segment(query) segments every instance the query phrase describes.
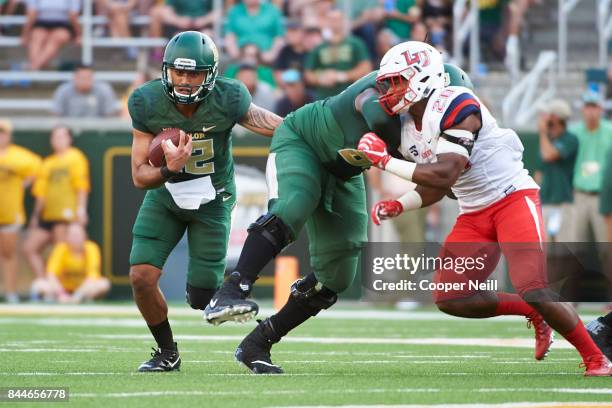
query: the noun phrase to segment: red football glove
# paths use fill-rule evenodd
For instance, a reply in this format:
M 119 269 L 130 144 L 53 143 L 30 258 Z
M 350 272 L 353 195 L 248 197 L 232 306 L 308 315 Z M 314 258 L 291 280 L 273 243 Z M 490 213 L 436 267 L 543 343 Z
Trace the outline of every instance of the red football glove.
M 384 170 L 388 162 L 392 157 L 387 152 L 386 147 L 386 143 L 373 132 L 368 132 L 360 140 L 358 146 L 358 150 L 364 152 L 373 165 Z
M 389 200 L 385 201 L 380 201 L 375 204 L 371 211 L 371 218 L 375 225 L 380 225 L 382 220 L 396 217 L 400 215 L 404 210 L 402 205 L 399 201 L 395 200 Z

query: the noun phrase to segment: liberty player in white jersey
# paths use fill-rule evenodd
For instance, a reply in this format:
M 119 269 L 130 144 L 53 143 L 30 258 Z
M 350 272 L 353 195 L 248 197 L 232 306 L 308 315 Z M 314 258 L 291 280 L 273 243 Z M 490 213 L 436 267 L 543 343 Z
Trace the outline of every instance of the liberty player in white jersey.
M 542 225 L 538 186 L 523 167 L 522 158 L 523 147 L 514 130 L 500 128 L 488 110 L 469 89 L 461 87 L 445 87 L 443 62 L 439 52 L 425 43 L 410 41 L 395 46 L 383 57 L 377 79 L 381 96 L 379 101 L 388 114 L 399 114 L 403 119 L 402 141 L 399 150 L 406 160 L 395 158 L 388 154 L 385 142 L 373 133 L 364 134 L 358 147 L 374 165 L 417 184 L 417 188 L 394 200 L 383 201 L 376 204 L 371 212 L 374 222 L 399 215 L 403 212 L 430 205 L 438 201 L 451 190 L 459 201 L 461 212 L 453 229 L 446 240 L 441 257 L 473 256 L 486 250 L 488 255 L 486 267 L 469 269 L 462 273 L 443 268 L 437 271 L 434 279 L 438 282 L 451 283 L 486 279 L 499 260 L 501 249 L 508 263 L 509 275 L 517 294 L 472 289 L 467 285 L 461 290 L 434 293 L 434 299 L 440 311 L 460 317 L 481 318 L 503 315 L 524 315 L 536 329 L 536 360 L 544 359 L 552 341 L 552 327 L 574 345 L 582 357 L 587 376 L 612 376 L 612 365 L 591 339 L 571 304 L 554 301 L 556 297 L 547 287 L 546 259 L 542 242 Z

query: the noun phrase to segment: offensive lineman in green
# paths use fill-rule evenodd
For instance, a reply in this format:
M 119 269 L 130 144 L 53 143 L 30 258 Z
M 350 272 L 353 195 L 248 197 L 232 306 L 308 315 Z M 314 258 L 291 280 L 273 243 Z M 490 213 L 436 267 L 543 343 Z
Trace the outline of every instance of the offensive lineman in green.
M 223 280 L 232 209 L 235 204 L 235 185 L 230 133 L 236 122 L 263 136 L 271 136 L 281 121 L 280 117 L 251 103 L 251 97 L 245 86 L 237 81 L 217 76 L 218 53 L 214 43 L 208 36 L 195 31 L 181 32 L 171 39 L 166 47 L 162 67 L 162 79 L 150 81 L 136 89 L 129 98 L 129 110 L 133 125 L 132 176 L 136 187 L 148 190 L 140 209 L 133 228 L 133 242 L 130 257 L 130 278 L 136 303 L 158 345 L 150 360 L 140 365 L 139 371 L 170 371 L 179 369 L 181 361 L 167 317 L 168 307 L 158 285 L 162 268 L 169 254 L 187 230 L 189 246 L 189 264 L 186 289 L 187 301 L 193 309 L 204 309 Z M 149 147 L 153 136 L 168 128 L 181 128 L 179 147 L 170 142 L 161 144 L 165 155 L 165 165 L 159 169 L 150 165 L 148 159 Z M 257 304 L 241 299 L 232 304 L 224 318 L 228 320 L 242 320 L 257 313 Z
M 306 106 L 288 115 L 276 131 L 272 140 L 266 172 L 268 181 L 269 211 L 250 226 L 248 236 L 233 274 L 239 274 L 242 282 L 249 286 L 256 280 L 261 269 L 285 247 L 295 239 L 303 226 L 307 229 L 312 272 L 292 285 L 288 301 L 278 313 L 264 320 L 241 342 L 235 353 L 236 359 L 257 374 L 283 373 L 282 369 L 271 361 L 270 348 L 291 330 L 336 303 L 338 294 L 348 288 L 356 273 L 362 246 L 367 240 L 367 225 L 368 219 L 364 181 L 361 173 L 370 166 L 369 160 L 356 148 L 361 136 L 370 131 L 385 137 L 389 153 L 401 158 L 398 148 L 401 138 L 401 125 L 399 116 L 388 116 L 378 102 L 379 94 L 376 89 L 376 71 L 358 80 L 338 95 Z M 232 282 L 225 282 L 205 311 L 205 318 L 214 323 L 215 316 L 224 310 L 216 304 L 229 304 L 226 294 Z M 447 83 L 470 86 L 469 79 L 459 68 L 448 66 Z

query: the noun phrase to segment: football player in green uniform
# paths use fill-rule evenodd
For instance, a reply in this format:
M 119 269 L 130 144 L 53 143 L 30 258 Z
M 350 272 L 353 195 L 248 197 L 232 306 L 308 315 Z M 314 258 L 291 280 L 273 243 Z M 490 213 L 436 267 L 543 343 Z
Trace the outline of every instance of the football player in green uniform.
M 130 279 L 136 303 L 158 345 L 150 360 L 140 366 L 138 371 L 169 371 L 179 369 L 180 358 L 167 317 L 168 307 L 158 285 L 162 268 L 169 254 L 187 230 L 189 247 L 189 262 L 186 293 L 188 303 L 195 309 L 204 309 L 223 280 L 232 209 L 235 204 L 235 185 L 230 132 L 237 122 L 252 131 L 270 137 L 283 119 L 251 103 L 251 97 L 245 86 L 237 81 L 217 76 L 218 53 L 214 43 L 208 36 L 192 30 L 176 34 L 166 46 L 162 68 L 162 78 L 148 82 L 135 90 L 129 98 L 129 110 L 133 125 L 132 176 L 136 187 L 148 190 L 137 216 L 133 229 L 133 242 L 130 257 Z M 168 128 L 181 128 L 180 142 L 177 147 L 170 141 L 162 143 L 166 162 L 161 168 L 150 165 L 148 156 L 150 144 L 155 135 Z M 228 309 L 225 320 L 242 320 L 258 311 L 255 302 L 240 299 Z
M 362 171 L 370 166 L 370 161 L 356 148 L 361 136 L 371 131 L 384 135 L 390 154 L 402 157 L 397 150 L 401 137 L 400 117 L 387 115 L 378 102 L 379 93 L 376 89 L 376 71 L 358 80 L 338 95 L 306 106 L 287 116 L 274 134 L 266 169 L 269 193 L 269 211 L 250 226 L 248 236 L 233 274 L 237 274 L 244 287 L 243 298 L 247 294 L 262 268 L 297 237 L 304 225 L 308 233 L 312 272 L 292 285 L 288 302 L 278 313 L 262 321 L 242 342 L 236 350 L 236 359 L 256 373 L 282 373 L 282 369 L 271 361 L 270 348 L 291 330 L 337 301 L 337 294 L 348 288 L 356 274 L 362 245 L 367 241 L 367 227 L 368 219 L 365 189 Z M 234 283 L 228 280 L 215 295 L 204 315 L 211 323 L 219 323 L 224 308 L 219 304 L 230 304 L 227 294 Z M 447 80 L 470 81 L 463 72 L 451 66 Z

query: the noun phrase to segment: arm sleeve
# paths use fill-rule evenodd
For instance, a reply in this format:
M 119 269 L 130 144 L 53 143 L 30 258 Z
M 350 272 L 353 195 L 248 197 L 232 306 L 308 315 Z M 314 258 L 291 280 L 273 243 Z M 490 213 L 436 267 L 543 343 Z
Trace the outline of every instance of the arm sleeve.
M 468 93 L 462 93 L 453 99 L 450 103 L 442 117 L 440 124 L 440 131 L 442 132 L 455 126 L 460 123 L 466 118 L 472 114 L 476 114 L 481 117 L 480 105 L 474 96 Z
M 59 276 L 61 273 L 65 250 L 65 244 L 61 243 L 55 245 L 51 253 L 47 262 L 47 272 L 55 276 Z
M 368 128 L 375 132 L 386 124 L 389 120 L 389 115 L 383 110 L 378 101 L 378 93 L 369 97 L 364 101 L 362 105 L 361 110 L 362 115 L 366 121 Z
M 86 157 L 80 152 L 71 170 L 71 183 L 74 189 L 80 191 L 90 191 L 89 168 L 89 163 Z
M 24 156 L 23 167 L 21 176 L 24 178 L 34 177 L 38 172 L 40 167 L 41 162 L 41 158 L 37 155 L 28 151 Z
M 97 244 L 91 241 L 87 241 L 86 246 L 86 277 L 88 278 L 97 279 L 101 277 L 101 259 L 100 250 Z
M 559 154 L 562 159 L 566 159 L 573 155 L 577 151 L 578 145 L 576 138 L 570 134 L 566 134 L 566 136 L 558 139 L 553 142 L 554 147 L 558 150 Z
M 234 114 L 232 118 L 234 122 L 239 122 L 244 118 L 247 113 L 252 101 L 252 98 L 248 90 L 245 85 L 241 82 L 236 81 L 237 85 L 235 88 L 234 97 L 232 101 L 231 100 L 229 105 L 234 107 Z
M 147 127 L 145 123 L 146 113 L 146 107 L 144 98 L 140 90 L 137 89 L 133 91 L 128 100 L 128 109 L 130 116 L 132 120 L 132 127 L 137 130 L 147 133 L 153 133 Z

